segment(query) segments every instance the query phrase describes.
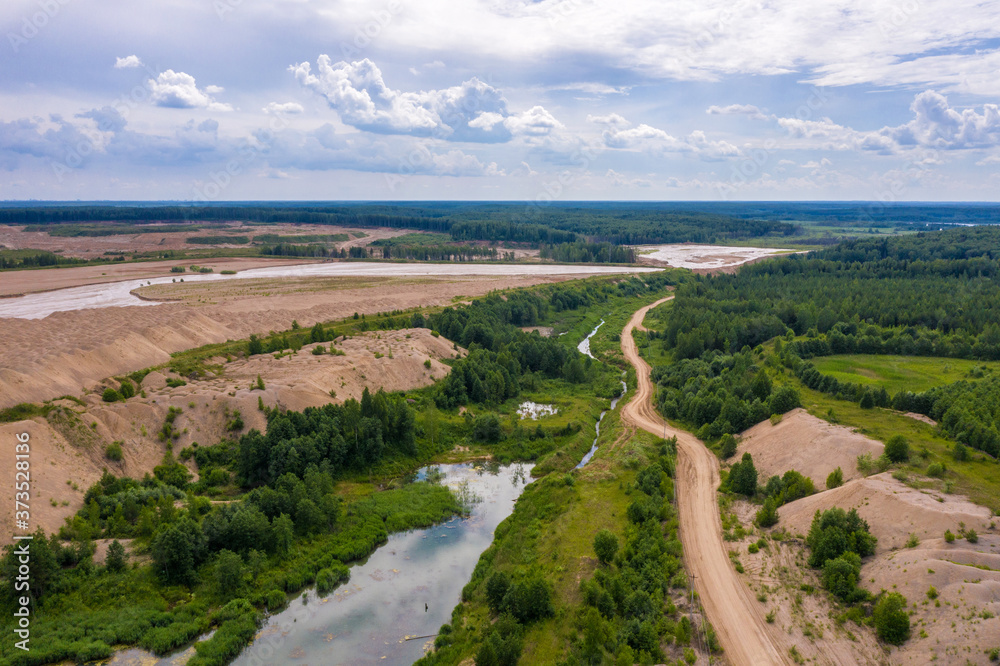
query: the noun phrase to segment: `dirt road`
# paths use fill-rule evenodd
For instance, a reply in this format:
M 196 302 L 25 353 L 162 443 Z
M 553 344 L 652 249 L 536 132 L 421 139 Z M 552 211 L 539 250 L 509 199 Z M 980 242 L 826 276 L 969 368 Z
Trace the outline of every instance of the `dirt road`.
M 635 367 L 638 381 L 638 392 L 622 411 L 622 417 L 627 421 L 658 436 L 676 436 L 678 453 L 676 486 L 681 538 L 687 570 L 693 576 L 696 591 L 729 661 L 736 666 L 788 663 L 769 634 L 762 608 L 748 587 L 739 578 L 729 559 L 723 542 L 716 492 L 719 481 L 719 466 L 715 456 L 696 438 L 689 433 L 671 428 L 656 412 L 652 403 L 653 391 L 649 364 L 639 356 L 632 332 L 635 328 L 643 329 L 642 322 L 648 310 L 672 298 L 668 297 L 638 310 L 622 332 L 621 345 L 626 359 Z

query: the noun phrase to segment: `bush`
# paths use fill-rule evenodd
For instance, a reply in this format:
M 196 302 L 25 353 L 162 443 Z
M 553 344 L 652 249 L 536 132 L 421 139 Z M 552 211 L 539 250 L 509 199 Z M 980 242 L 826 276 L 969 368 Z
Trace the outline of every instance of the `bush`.
M 107 459 L 116 462 L 120 462 L 123 458 L 122 441 L 117 441 L 117 440 L 109 444 L 105 449 L 105 455 Z
M 826 480 L 826 487 L 829 489 L 837 488 L 843 484 L 843 473 L 841 467 L 838 466 L 834 471 L 829 474 Z
M 322 355 L 325 353 L 325 349 L 323 345 L 316 345 L 313 349 L 311 353 L 314 355 Z
M 131 380 L 127 379 L 123 379 L 120 387 L 119 391 L 124 400 L 133 397 L 136 393 L 134 385 Z
M 958 462 L 963 462 L 968 460 L 969 456 L 968 449 L 964 444 L 960 442 L 956 442 L 953 448 L 952 455 L 954 460 Z
M 497 571 L 492 574 L 486 583 L 486 592 L 487 602 L 490 608 L 494 613 L 498 613 L 502 610 L 504 598 L 509 590 L 510 584 L 509 576 L 503 572 Z
M 613 560 L 619 548 L 619 543 L 617 537 L 610 531 L 606 529 L 602 529 L 595 535 L 594 542 L 594 549 L 598 558 L 602 563 L 607 564 Z
M 771 394 L 769 399 L 770 407 L 770 412 L 774 414 L 778 413 L 783 414 L 795 408 L 800 406 L 800 400 L 798 392 L 793 387 L 785 385 L 779 388 Z
M 127 553 L 124 547 L 118 540 L 113 540 L 109 547 L 105 562 L 105 566 L 108 572 L 113 573 L 118 573 L 125 570 L 127 566 Z
M 737 443 L 733 435 L 726 433 L 720 441 L 720 451 L 722 459 L 728 459 L 735 455 L 737 448 Z
M 121 393 L 114 389 L 109 387 L 105 389 L 102 395 L 103 402 L 114 402 L 119 401 L 123 399 Z
M 898 645 L 906 641 L 910 633 L 910 624 L 909 617 L 906 612 L 907 600 L 900 593 L 887 593 L 882 596 L 876 604 L 872 618 L 874 627 L 879 638 L 887 643 Z
M 755 524 L 759 527 L 764 528 L 774 526 L 778 521 L 777 502 L 772 498 L 767 498 L 764 503 L 763 507 L 757 512 L 755 519 Z
M 929 600 L 934 600 L 938 598 L 938 592 L 934 586 L 930 586 L 926 594 Z
M 978 535 L 975 529 L 968 529 L 965 534 L 965 537 L 968 542 L 974 544 L 978 542 Z
M 943 477 L 945 470 L 943 464 L 935 462 L 929 465 L 927 471 L 928 476 L 939 478 Z
M 273 589 L 266 593 L 265 598 L 267 609 L 272 613 L 283 607 L 286 603 L 287 599 L 285 592 L 280 589 Z
M 944 534 L 945 541 L 948 543 L 952 543 L 954 542 L 956 537 L 955 536 L 950 530 L 946 530 Z
M 909 444 L 904 436 L 897 434 L 889 438 L 885 445 L 884 452 L 891 462 L 896 463 L 906 462 L 909 458 Z
M 730 489 L 738 493 L 751 497 L 756 493 L 758 473 L 753 463 L 751 454 L 747 452 L 743 456 L 741 462 L 734 464 L 731 468 L 728 479 Z

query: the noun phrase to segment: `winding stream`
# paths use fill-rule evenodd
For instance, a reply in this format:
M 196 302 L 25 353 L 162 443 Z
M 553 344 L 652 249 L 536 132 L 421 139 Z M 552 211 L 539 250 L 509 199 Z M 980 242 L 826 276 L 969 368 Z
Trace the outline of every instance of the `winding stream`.
M 592 458 L 597 450 L 597 444 L 600 434 L 600 428 L 601 422 L 608 411 L 613 411 L 621 398 L 627 390 L 627 386 L 625 382 L 621 380 L 622 388 L 622 393 L 617 397 L 612 400 L 609 409 L 602 411 L 595 426 L 595 436 L 591 448 L 576 467 L 578 469 L 584 467 Z M 580 352 L 585 354 L 592 359 L 596 360 L 590 349 L 590 340 L 605 322 L 602 317 L 601 321 L 577 347 Z

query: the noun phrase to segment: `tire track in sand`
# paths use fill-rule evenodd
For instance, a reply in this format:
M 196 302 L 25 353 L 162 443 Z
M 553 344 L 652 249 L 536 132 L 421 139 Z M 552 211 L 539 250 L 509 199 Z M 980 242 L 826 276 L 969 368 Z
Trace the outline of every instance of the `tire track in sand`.
M 686 568 L 694 578 L 694 585 L 706 614 L 717 634 L 726 656 L 733 665 L 788 664 L 768 631 L 761 607 L 748 587 L 738 576 L 729 559 L 723 541 L 716 492 L 720 480 L 718 460 L 701 442 L 690 433 L 672 428 L 657 414 L 652 404 L 653 390 L 649 364 L 640 357 L 632 333 L 636 327 L 643 331 L 642 323 L 647 312 L 652 308 L 673 298 L 669 296 L 638 310 L 622 331 L 621 348 L 626 358 L 636 369 L 638 389 L 634 397 L 622 410 L 622 419 L 657 436 L 677 436 L 677 460 L 676 483 L 680 530 Z

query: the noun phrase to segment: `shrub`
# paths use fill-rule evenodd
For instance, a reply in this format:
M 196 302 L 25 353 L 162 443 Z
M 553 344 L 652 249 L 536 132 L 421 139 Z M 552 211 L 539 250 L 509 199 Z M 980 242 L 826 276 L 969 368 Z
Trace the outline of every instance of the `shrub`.
M 429 369 L 433 366 L 430 359 L 426 359 L 423 364 L 425 368 Z
M 930 586 L 926 594 L 929 600 L 934 600 L 938 598 L 938 592 L 934 586 Z
M 785 385 L 779 388 L 771 394 L 769 399 L 770 407 L 770 412 L 773 414 L 778 413 L 783 414 L 795 408 L 800 406 L 800 400 L 798 392 L 793 387 Z
M 109 546 L 105 562 L 106 570 L 112 573 L 118 573 L 125 570 L 127 566 L 127 553 L 123 545 L 116 539 Z
M 965 537 L 968 542 L 974 544 L 978 542 L 978 535 L 975 529 L 968 529 L 965 534 Z
M 166 384 L 168 387 L 175 388 L 185 386 L 187 382 L 185 380 L 178 378 L 170 377 L 166 379 Z
M 898 593 L 886 593 L 876 603 L 872 618 L 873 624 L 880 639 L 888 643 L 898 645 L 906 641 L 910 633 L 910 624 L 909 617 L 906 612 L 907 604 L 905 597 Z
M 610 531 L 606 529 L 602 529 L 595 535 L 594 542 L 594 549 L 598 558 L 602 563 L 607 564 L 613 560 L 619 548 L 619 543 L 617 537 Z
M 735 492 L 751 497 L 756 493 L 757 487 L 757 480 L 758 474 L 753 462 L 751 454 L 747 452 L 743 456 L 741 462 L 734 464 L 731 469 L 728 479 L 730 488 Z
M 962 442 L 956 442 L 953 448 L 952 453 L 953 459 L 958 462 L 963 462 L 968 460 L 969 456 L 967 447 Z
M 492 574 L 486 583 L 486 592 L 487 602 L 491 610 L 495 613 L 499 613 L 502 608 L 503 600 L 509 590 L 510 584 L 509 576 L 503 572 L 497 571 Z
M 123 379 L 121 383 L 119 391 L 123 399 L 127 399 L 132 397 L 136 394 L 135 386 L 130 379 Z
M 952 543 L 954 542 L 956 537 L 955 536 L 950 530 L 946 530 L 944 534 L 945 541 L 948 543 Z
M 826 487 L 829 489 L 837 488 L 843 484 L 843 470 L 838 466 L 834 471 L 829 474 L 826 480 Z
M 919 539 L 915 533 L 911 533 L 905 545 L 908 548 L 916 548 L 919 544 Z
M 906 462 L 909 458 L 910 453 L 908 441 L 901 435 L 897 434 L 889 438 L 885 445 L 884 452 L 891 462 L 895 463 Z
M 105 389 L 102 395 L 103 401 L 108 402 L 114 402 L 119 401 L 123 399 L 121 393 L 114 389 L 109 387 Z
M 182 266 L 175 266 L 171 267 L 170 272 L 175 273 L 184 273 L 186 270 L 186 268 Z
M 285 592 L 281 589 L 273 589 L 266 593 L 265 598 L 267 609 L 272 613 L 283 607 L 286 603 L 287 599 Z
M 748 547 L 748 553 L 753 554 L 755 554 L 759 552 L 759 546 L 755 543 L 751 543 Z
M 759 527 L 764 528 L 774 526 L 778 521 L 777 503 L 772 497 L 765 500 L 763 507 L 757 513 L 755 519 L 755 524 Z
M 939 478 L 943 477 L 945 472 L 945 468 L 943 464 L 935 462 L 929 465 L 927 471 L 928 476 Z
M 115 462 L 120 462 L 123 458 L 122 440 L 115 440 L 105 448 L 105 454 L 106 458 Z
M 823 566 L 823 573 L 822 578 L 824 587 L 842 600 L 847 600 L 855 590 L 860 575 L 861 559 L 856 553 L 848 552 L 836 558 L 827 560 Z
M 317 345 L 313 348 L 312 353 L 314 355 L 322 355 L 325 353 L 325 349 L 323 345 Z
M 735 439 L 732 435 L 727 433 L 725 434 L 720 442 L 720 451 L 723 459 L 728 459 L 735 455 L 737 448 L 737 443 Z

